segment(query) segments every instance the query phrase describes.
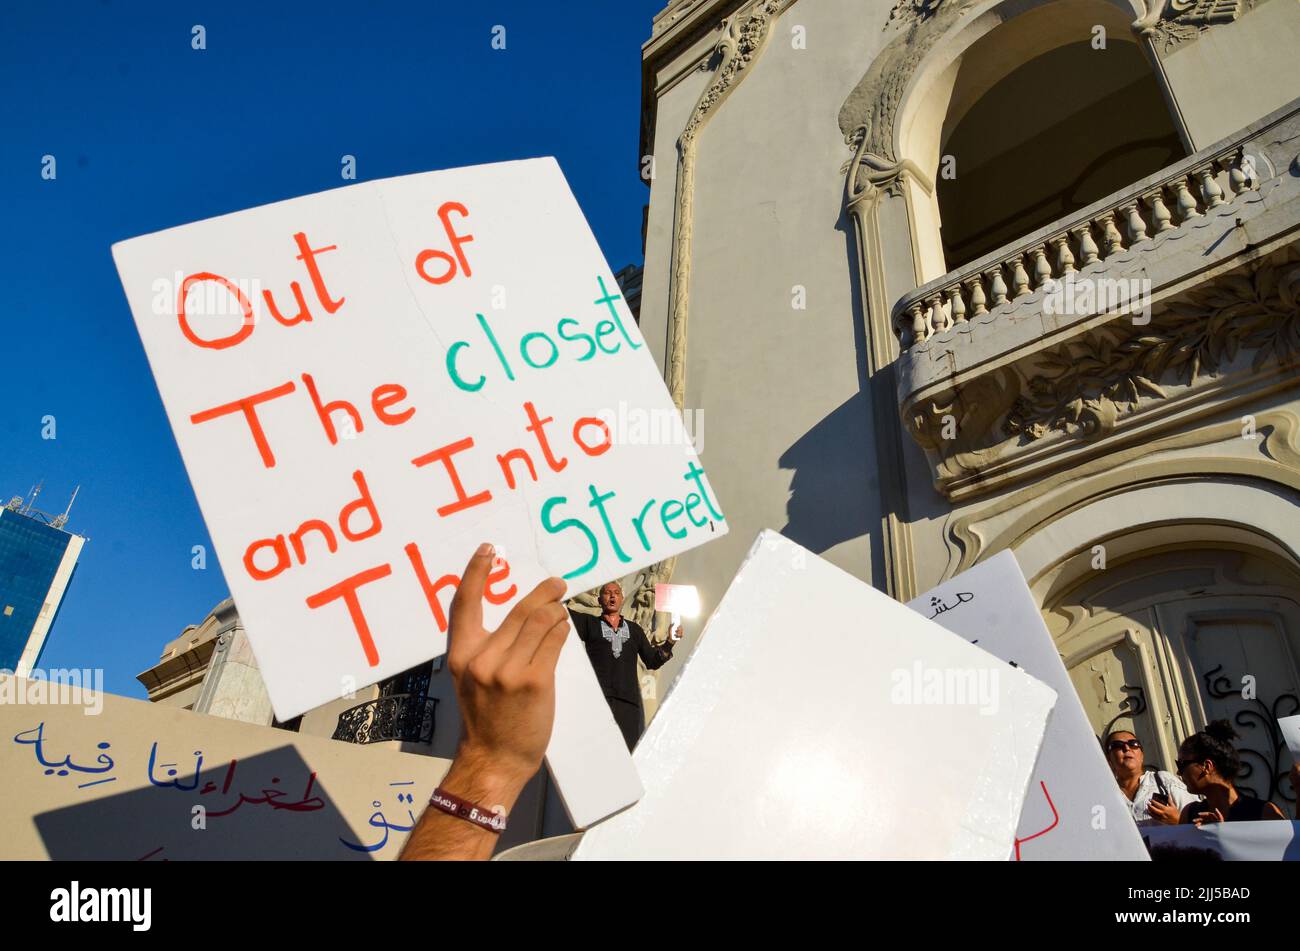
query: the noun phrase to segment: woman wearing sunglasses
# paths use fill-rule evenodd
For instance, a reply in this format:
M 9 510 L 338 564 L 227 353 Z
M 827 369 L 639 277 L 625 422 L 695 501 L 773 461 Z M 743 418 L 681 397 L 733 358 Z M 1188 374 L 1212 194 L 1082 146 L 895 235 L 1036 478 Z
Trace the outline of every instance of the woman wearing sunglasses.
M 1129 730 L 1116 730 L 1108 734 L 1103 744 L 1109 764 L 1122 791 L 1131 804 L 1132 815 L 1139 826 L 1163 824 L 1173 825 L 1178 823 L 1183 809 L 1198 800 L 1174 774 L 1158 769 L 1146 770 L 1141 741 Z
M 1204 730 L 1189 737 L 1181 745 L 1177 762 L 1178 772 L 1190 790 L 1203 796 L 1203 801 L 1193 803 L 1183 809 L 1180 822 L 1200 825 L 1213 822 L 1273 819 L 1287 819 L 1286 815 L 1272 802 L 1258 799 L 1237 789 L 1233 782 L 1241 770 L 1240 757 L 1232 741 L 1238 736 L 1226 718 L 1210 722 Z

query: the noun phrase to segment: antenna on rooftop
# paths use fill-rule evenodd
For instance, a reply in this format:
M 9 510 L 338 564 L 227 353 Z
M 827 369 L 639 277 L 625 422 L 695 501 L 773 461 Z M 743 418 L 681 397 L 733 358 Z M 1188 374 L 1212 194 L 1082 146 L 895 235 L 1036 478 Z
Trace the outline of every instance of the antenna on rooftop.
M 52 520 L 51 525 L 56 528 L 62 528 L 68 521 L 70 511 L 79 491 L 79 484 L 75 489 L 65 510 L 61 515 L 57 516 Z
M 29 514 L 33 507 L 37 498 L 42 490 L 43 486 L 43 478 L 37 484 L 32 487 L 24 508 L 22 514 Z

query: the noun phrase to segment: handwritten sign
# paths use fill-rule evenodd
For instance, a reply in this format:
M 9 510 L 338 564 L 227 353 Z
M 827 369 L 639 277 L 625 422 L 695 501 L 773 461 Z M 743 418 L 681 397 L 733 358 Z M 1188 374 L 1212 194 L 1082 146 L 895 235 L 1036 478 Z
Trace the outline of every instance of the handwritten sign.
M 1010 850 L 1054 692 L 1024 672 L 1010 667 L 774 532 L 763 532 L 718 605 L 681 673 L 633 754 L 647 791 L 639 803 L 586 831 L 574 859 L 933 858 L 1003 859 Z M 932 671 L 956 689 L 930 695 L 914 680 Z M 834 605 L 834 620 L 809 614 L 812 605 Z
M 495 626 L 520 596 L 549 574 L 565 577 L 573 594 L 725 534 L 726 520 L 688 438 L 661 438 L 686 431 L 585 220 L 553 158 L 416 175 L 351 186 L 117 243 L 113 253 L 155 378 L 215 546 L 281 721 L 445 652 L 448 606 L 469 555 L 482 540 L 496 543 L 502 559 L 487 588 L 484 621 Z M 640 788 L 588 662 L 574 637 L 560 658 L 556 729 L 547 758 L 571 816 L 579 826 L 634 800 Z M 676 419 L 677 427 L 646 427 L 646 419 Z
M 87 717 L 75 704 L 0 704 L 0 772 L 5 778 L 5 859 L 175 860 L 180 859 L 393 859 L 448 766 L 447 760 L 369 748 L 199 714 L 105 694 L 102 713 Z M 0 674 L 0 688 L 26 690 L 26 681 Z
M 1059 654 L 1035 604 L 1013 553 L 1007 551 L 979 564 L 909 602 L 908 607 L 1017 668 L 1024 670 L 1053 688 L 1058 697 L 1016 835 L 1013 857 L 1020 859 L 1144 859 L 1148 857 L 1129 810 L 1091 728 Z

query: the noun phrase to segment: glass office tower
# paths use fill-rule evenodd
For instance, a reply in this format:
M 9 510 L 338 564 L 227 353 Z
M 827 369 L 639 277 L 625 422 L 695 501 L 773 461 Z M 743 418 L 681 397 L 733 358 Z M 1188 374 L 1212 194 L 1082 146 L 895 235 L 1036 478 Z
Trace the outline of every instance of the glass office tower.
M 61 517 L 50 520 L 11 504 L 0 509 L 0 669 L 25 676 L 37 665 L 77 562 L 85 538 L 64 530 Z

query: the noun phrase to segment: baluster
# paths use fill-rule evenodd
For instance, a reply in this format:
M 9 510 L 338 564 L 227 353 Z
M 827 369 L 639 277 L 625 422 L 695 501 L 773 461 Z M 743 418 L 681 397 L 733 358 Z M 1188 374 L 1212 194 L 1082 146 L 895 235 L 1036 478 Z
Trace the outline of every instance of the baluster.
M 1097 220 L 1102 229 L 1106 258 L 1124 249 L 1121 235 L 1117 227 L 1113 212 L 1109 212 Z
M 908 312 L 911 317 L 910 339 L 906 343 L 907 347 L 924 341 L 927 337 L 925 320 L 922 310 L 920 301 L 913 301 L 908 308 Z
M 1244 151 L 1238 150 L 1221 161 L 1221 166 L 1228 172 L 1229 186 L 1234 195 L 1239 195 L 1250 189 L 1250 182 L 1243 165 Z
M 1152 226 L 1156 235 L 1164 233 L 1176 227 L 1172 222 L 1172 216 L 1165 203 L 1163 189 L 1157 188 L 1143 196 L 1143 200 L 1151 211 Z
M 1214 165 L 1212 163 L 1195 173 L 1200 181 L 1200 191 L 1202 200 L 1207 210 L 1226 203 L 1222 190 L 1215 179 Z
M 1024 264 L 1023 255 L 1017 255 L 1016 257 L 1006 262 L 1007 266 L 1011 268 L 1012 278 L 1012 297 L 1017 298 L 1030 294 L 1029 279 Z
M 951 325 L 943 308 L 941 294 L 936 293 L 930 296 L 926 301 L 930 309 L 930 325 L 932 332 L 942 332 L 947 330 Z
M 1080 256 L 1080 264 L 1083 269 L 1098 261 L 1099 251 L 1093 238 L 1090 223 L 1085 223 L 1070 230 L 1078 237 Z
M 1067 234 L 1061 234 L 1050 240 L 1056 248 L 1058 270 L 1062 278 L 1075 272 L 1075 260 L 1070 248 Z
M 1172 184 L 1176 194 L 1176 202 L 1179 218 L 1179 224 L 1185 222 L 1191 218 L 1201 216 L 1201 212 L 1197 209 L 1196 201 L 1190 190 L 1186 177 L 1181 177 Z
M 962 323 L 966 321 L 966 309 L 965 302 L 962 295 L 962 288 L 960 282 L 949 288 L 947 292 L 949 296 L 949 307 L 951 319 L 953 323 Z
M 1121 209 L 1125 215 L 1130 239 L 1130 246 L 1146 239 L 1147 235 L 1146 226 L 1140 214 L 1138 202 L 1136 199 L 1121 206 Z
M 970 293 L 971 305 L 971 319 L 976 318 L 986 313 L 988 309 L 981 275 L 977 275 L 967 281 Z
M 1031 251 L 1034 258 L 1034 269 L 1033 277 L 1035 289 L 1040 288 L 1052 277 L 1051 265 L 1047 257 L 1045 245 L 1039 245 Z
M 992 268 L 985 272 L 990 281 L 989 288 L 993 308 L 1007 303 L 1007 287 L 1004 280 L 1001 265 Z

